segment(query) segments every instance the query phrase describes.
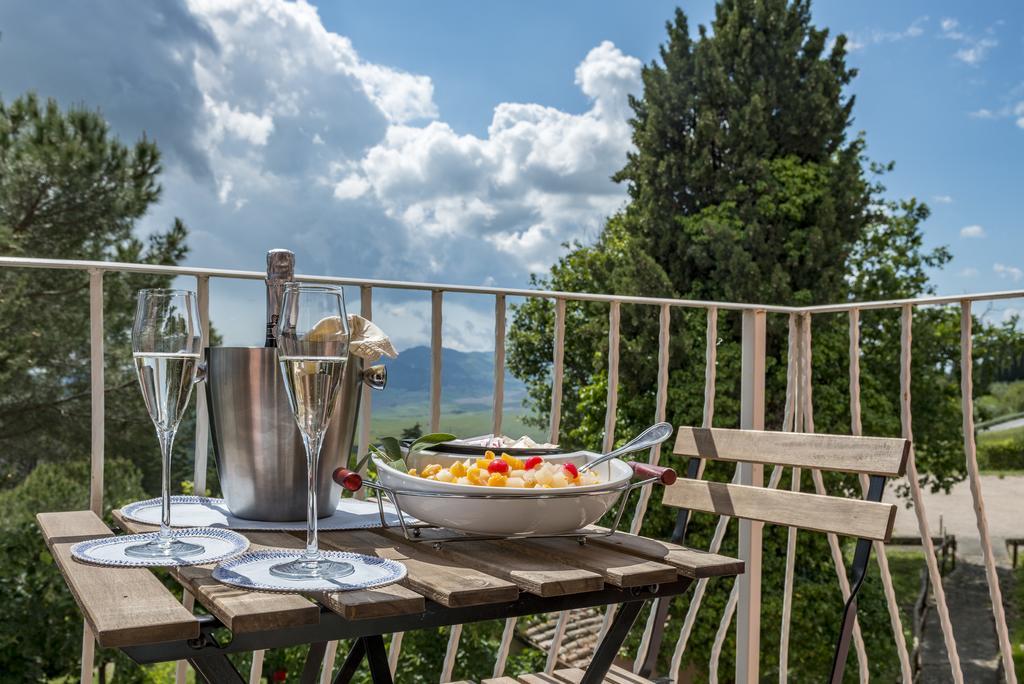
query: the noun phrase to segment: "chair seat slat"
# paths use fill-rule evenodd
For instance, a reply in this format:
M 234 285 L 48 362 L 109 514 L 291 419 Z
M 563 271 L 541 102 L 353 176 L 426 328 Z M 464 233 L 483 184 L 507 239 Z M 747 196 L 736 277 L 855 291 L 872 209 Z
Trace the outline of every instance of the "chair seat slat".
M 889 438 L 709 428 L 681 427 L 678 432 L 674 452 L 678 456 L 812 468 L 829 471 L 860 473 L 890 477 L 904 476 L 910 445 L 909 439 Z
M 672 506 L 733 517 L 750 519 L 775 524 L 887 542 L 891 537 L 896 511 L 895 505 L 838 497 L 697 480 L 681 479 L 665 489 L 663 503 Z

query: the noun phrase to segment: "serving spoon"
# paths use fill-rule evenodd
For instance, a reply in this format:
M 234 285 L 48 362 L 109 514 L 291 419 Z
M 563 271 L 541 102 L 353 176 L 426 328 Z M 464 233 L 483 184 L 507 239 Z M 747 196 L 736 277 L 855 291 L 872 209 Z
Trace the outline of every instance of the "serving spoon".
M 646 429 L 627 443 L 620 447 L 604 454 L 593 460 L 579 466 L 578 471 L 586 472 L 603 463 L 626 454 L 644 450 L 666 441 L 672 435 L 673 429 L 672 424 L 665 422 L 660 422 Z

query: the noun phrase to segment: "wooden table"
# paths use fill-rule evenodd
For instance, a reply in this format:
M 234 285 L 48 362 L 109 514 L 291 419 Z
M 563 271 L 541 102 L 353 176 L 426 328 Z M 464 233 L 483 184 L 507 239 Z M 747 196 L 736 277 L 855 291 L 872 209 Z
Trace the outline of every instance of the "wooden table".
M 429 543 L 409 543 L 399 529 L 320 531 L 320 545 L 326 549 L 352 551 L 402 562 L 409 571 L 402 583 L 378 589 L 307 595 L 257 592 L 224 585 L 212 579 L 213 565 L 173 569 L 170 574 L 204 606 L 211 615 L 194 615 L 147 569 L 95 567 L 72 560 L 69 548 L 76 542 L 111 535 L 111 530 L 91 511 L 41 513 L 37 517 L 47 544 L 100 646 L 119 648 L 139 664 L 187 659 L 206 682 L 243 682 L 226 654 L 305 644 L 312 646 L 300 681 L 314 683 L 328 641 L 356 639 L 334 683 L 344 684 L 366 657 L 375 683 L 391 683 L 382 634 L 603 605 L 623 604 L 580 681 L 584 684 L 601 682 L 646 600 L 683 593 L 696 578 L 742 574 L 742 561 L 623 533 L 589 540 L 584 546 L 571 538 L 489 542 L 471 541 L 443 544 L 438 550 Z M 305 548 L 302 533 L 245 532 L 254 548 Z M 157 528 L 127 520 L 115 510 L 114 517 L 126 532 L 148 532 Z M 229 640 L 216 633 L 224 628 L 232 632 Z

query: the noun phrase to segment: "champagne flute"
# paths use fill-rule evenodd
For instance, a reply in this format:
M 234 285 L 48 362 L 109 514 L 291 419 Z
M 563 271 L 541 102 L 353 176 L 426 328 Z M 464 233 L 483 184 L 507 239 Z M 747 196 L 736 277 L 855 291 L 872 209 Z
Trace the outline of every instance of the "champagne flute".
M 349 350 L 349 334 L 343 291 L 338 287 L 301 285 L 293 282 L 285 285 L 282 303 L 277 345 L 279 361 L 290 403 L 306 450 L 308 482 L 307 517 L 307 539 L 305 552 L 270 568 L 270 574 L 290 580 L 335 579 L 353 574 L 353 564 L 328 559 L 319 551 L 317 535 L 317 468 L 324 434 L 330 422 L 347 362 Z
M 170 524 L 170 469 L 173 440 L 181 419 L 187 407 L 200 363 L 202 348 L 202 331 L 195 292 L 185 290 L 161 289 L 146 289 L 139 291 L 132 335 L 133 358 L 146 407 L 156 429 L 162 455 L 162 499 L 160 533 L 153 541 L 125 548 L 125 555 L 142 558 L 190 557 L 203 552 L 204 546 L 175 537 Z

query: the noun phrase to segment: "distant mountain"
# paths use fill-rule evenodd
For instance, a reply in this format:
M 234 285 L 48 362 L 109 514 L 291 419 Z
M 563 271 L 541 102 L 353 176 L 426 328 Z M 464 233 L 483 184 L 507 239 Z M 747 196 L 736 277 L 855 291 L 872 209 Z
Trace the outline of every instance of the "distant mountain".
M 442 402 L 446 409 L 468 411 L 491 408 L 494 382 L 493 352 L 464 352 L 448 348 L 442 348 Z M 374 394 L 373 402 L 374 410 L 396 410 L 400 408 L 421 407 L 425 402 L 429 402 L 431 355 L 429 346 L 418 346 L 401 351 L 397 359 L 383 361 L 388 371 L 388 382 L 386 390 Z M 506 407 L 519 409 L 526 392 L 525 384 L 506 372 L 504 393 Z

